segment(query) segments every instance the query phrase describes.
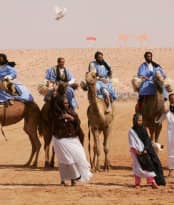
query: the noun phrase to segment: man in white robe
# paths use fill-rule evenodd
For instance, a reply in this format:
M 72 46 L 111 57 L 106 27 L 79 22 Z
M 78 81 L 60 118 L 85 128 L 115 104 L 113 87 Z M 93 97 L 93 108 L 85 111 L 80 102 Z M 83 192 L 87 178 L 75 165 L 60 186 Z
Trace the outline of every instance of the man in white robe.
M 161 116 L 161 118 L 157 121 L 156 122 L 156 123 L 160 123 L 161 122 L 165 119 L 167 119 L 167 139 L 168 155 L 168 167 L 169 171 L 168 176 L 172 176 L 174 168 L 174 92 L 171 92 L 169 95 L 169 101 L 170 105 L 169 106 L 169 110 L 166 114 Z
M 169 175 L 167 176 L 172 176 L 172 173 L 174 169 L 174 93 L 170 94 L 169 97 L 170 107 L 168 113 L 166 114 L 167 124 L 168 124 L 167 127 L 167 136 L 168 152 L 168 161 Z

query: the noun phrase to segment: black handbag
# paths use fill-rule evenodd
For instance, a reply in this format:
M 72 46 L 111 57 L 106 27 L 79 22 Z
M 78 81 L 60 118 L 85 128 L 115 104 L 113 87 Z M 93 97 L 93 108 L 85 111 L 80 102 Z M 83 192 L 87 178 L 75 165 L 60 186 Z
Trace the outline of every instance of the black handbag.
M 146 171 L 153 171 L 153 163 L 149 154 L 147 153 L 142 152 L 142 153 L 137 155 L 137 158 L 140 164 L 142 169 Z

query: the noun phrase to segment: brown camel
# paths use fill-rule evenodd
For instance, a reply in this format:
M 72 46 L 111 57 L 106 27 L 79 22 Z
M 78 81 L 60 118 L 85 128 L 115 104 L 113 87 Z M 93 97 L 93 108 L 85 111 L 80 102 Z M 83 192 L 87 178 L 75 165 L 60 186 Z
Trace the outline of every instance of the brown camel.
M 40 150 L 41 144 L 38 138 L 37 131 L 39 125 L 40 119 L 40 110 L 36 103 L 32 102 L 28 102 L 24 103 L 19 101 L 14 101 L 14 103 L 13 105 L 7 104 L 1 104 L 0 107 L 0 122 L 1 126 L 6 126 L 14 124 L 18 122 L 23 119 L 24 119 L 24 130 L 27 134 L 29 137 L 32 147 L 31 155 L 30 155 L 29 159 L 25 165 L 25 166 L 29 166 L 31 164 L 35 154 L 35 158 L 33 162 L 32 166 L 37 166 L 39 152 Z
M 101 152 L 100 147 L 100 135 L 102 132 L 104 136 L 104 140 L 103 142 L 105 157 L 104 166 L 104 170 L 109 170 L 109 156 L 108 158 L 109 150 L 109 146 L 111 126 L 113 121 L 114 115 L 114 102 L 112 105 L 112 112 L 108 113 L 104 112 L 106 111 L 106 106 L 105 101 L 96 97 L 96 83 L 97 77 L 95 72 L 91 71 L 86 73 L 86 82 L 88 93 L 89 106 L 87 112 L 88 121 L 89 129 L 89 145 L 88 145 L 90 160 L 91 166 L 94 171 L 99 171 L 100 169 L 100 156 Z M 90 131 L 91 129 L 94 139 L 94 147 L 93 152 L 94 150 L 93 161 L 92 159 L 90 149 Z
M 164 103 L 163 88 L 164 82 L 161 77 L 162 76 L 156 75 L 153 80 L 154 80 L 155 88 L 156 90 L 155 95 L 151 96 L 145 96 L 142 103 L 142 112 L 141 110 L 143 117 L 144 125 L 148 128 L 150 135 L 152 141 L 158 142 L 158 139 L 162 128 L 162 124 L 159 122 L 158 124 L 157 121 L 159 118 L 164 112 Z

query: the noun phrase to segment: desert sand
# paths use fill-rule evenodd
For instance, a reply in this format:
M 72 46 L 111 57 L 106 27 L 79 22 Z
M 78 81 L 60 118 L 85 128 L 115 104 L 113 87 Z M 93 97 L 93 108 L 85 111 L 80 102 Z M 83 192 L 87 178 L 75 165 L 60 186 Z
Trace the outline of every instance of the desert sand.
M 0 141 L 1 145 L 0 152 L 0 204 L 7 205 L 41 205 L 46 204 L 50 205 L 54 204 L 73 204 L 88 205 L 98 204 L 145 205 L 150 205 L 174 204 L 174 178 L 166 178 L 167 186 L 154 190 L 145 184 L 145 180 L 141 181 L 143 185 L 141 189 L 137 190 L 133 187 L 134 183 L 131 166 L 131 162 L 128 145 L 128 138 L 127 134 L 130 127 L 136 99 L 123 98 L 115 104 L 117 110 L 114 129 L 110 137 L 110 158 L 112 169 L 108 172 L 95 173 L 90 183 L 85 185 L 79 184 L 75 187 L 63 187 L 59 186 L 60 179 L 57 169 L 47 170 L 43 169 L 44 163 L 44 151 L 42 146 L 39 158 L 39 167 L 35 169 L 31 168 L 23 168 L 22 166 L 27 160 L 30 154 L 31 146 L 28 137 L 23 130 L 23 122 L 4 128 L 8 141 L 6 142 L 1 135 Z M 46 49 L 44 50 L 3 50 L 2 52 L 8 55 L 9 60 L 13 60 L 17 62 L 18 80 L 29 88 L 39 106 L 42 107 L 44 98 L 37 93 L 37 85 L 43 81 L 46 69 L 56 63 L 56 58 L 61 56 L 65 57 L 67 66 L 74 74 L 78 82 L 83 79 L 89 63 L 93 58 L 94 52 L 98 49 Z M 173 58 L 174 54 L 174 49 L 167 48 L 158 49 L 117 48 L 119 49 L 99 49 L 104 52 L 105 58 L 113 68 L 113 75 L 117 80 L 117 89 L 120 94 L 127 93 L 134 96 L 130 81 L 133 75 L 135 75 L 139 64 L 143 62 L 143 55 L 145 50 L 152 50 L 154 54 L 154 60 L 164 67 L 167 74 L 174 79 L 174 62 Z M 88 104 L 87 98 L 85 93 L 79 89 L 76 93 L 79 104 L 78 112 L 86 135 L 85 142 L 85 148 L 88 157 L 87 148 L 88 143 L 87 134 L 87 122 L 86 111 Z M 164 144 L 165 148 L 159 155 L 163 165 L 166 177 L 167 173 L 167 156 L 166 133 L 166 123 L 164 122 L 162 132 L 160 136 L 160 143 Z M 103 164 L 103 151 L 102 153 L 101 164 Z M 43 146 L 43 140 L 40 136 L 40 140 Z M 101 137 L 101 143 L 103 138 Z

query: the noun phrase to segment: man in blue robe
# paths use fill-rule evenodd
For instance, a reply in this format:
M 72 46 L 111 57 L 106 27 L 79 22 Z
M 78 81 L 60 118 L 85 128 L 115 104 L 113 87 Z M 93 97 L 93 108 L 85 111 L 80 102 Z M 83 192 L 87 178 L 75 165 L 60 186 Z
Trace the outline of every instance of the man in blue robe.
M 26 101 L 28 102 L 33 101 L 33 98 L 29 91 L 28 91 L 26 87 L 19 83 L 17 83 L 13 80 L 15 80 L 17 76 L 16 70 L 14 66 L 16 65 L 15 62 L 9 62 L 6 55 L 1 53 L 0 56 L 0 83 L 2 84 L 4 80 L 11 86 L 9 87 L 13 90 L 5 91 L 1 86 L 0 91 L 0 102 L 4 102 L 9 101 L 12 103 L 12 100 Z
M 138 104 L 136 107 L 137 111 L 141 110 L 142 102 L 144 96 L 150 96 L 155 95 L 155 87 L 153 79 L 156 74 L 159 73 L 165 80 L 166 76 L 166 75 L 162 68 L 161 68 L 159 64 L 155 63 L 152 59 L 152 52 L 146 52 L 144 55 L 145 61 L 144 63 L 140 65 L 137 75 L 141 80 L 142 81 L 139 90 L 139 95 Z M 166 101 L 168 98 L 168 94 L 165 87 L 163 87 L 163 92 L 164 100 Z
M 112 72 L 110 67 L 106 62 L 103 57 L 103 53 L 98 51 L 98 52 L 95 53 L 95 61 L 91 62 L 89 65 L 89 71 L 93 71 L 97 73 L 97 80 L 96 84 L 97 94 L 98 98 L 104 99 L 105 102 L 107 106 L 107 108 L 106 112 L 110 112 L 112 111 L 111 104 L 117 98 L 115 89 L 114 89 L 110 80 L 112 76 Z
M 77 101 L 76 101 L 73 88 L 69 85 L 71 85 L 75 83 L 75 79 L 69 69 L 65 67 L 65 59 L 61 57 L 57 59 L 57 65 L 48 69 L 46 72 L 45 80 L 47 81 L 47 85 L 48 84 L 52 83 L 53 91 L 56 86 L 56 83 L 58 83 L 62 81 L 68 83 L 69 86 L 67 87 L 66 94 L 68 100 L 72 108 L 77 108 Z M 46 101 L 49 97 L 49 95 L 52 95 L 52 92 L 50 92 L 45 98 Z

